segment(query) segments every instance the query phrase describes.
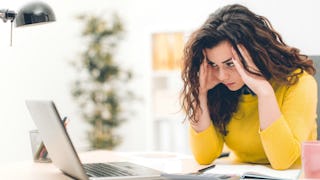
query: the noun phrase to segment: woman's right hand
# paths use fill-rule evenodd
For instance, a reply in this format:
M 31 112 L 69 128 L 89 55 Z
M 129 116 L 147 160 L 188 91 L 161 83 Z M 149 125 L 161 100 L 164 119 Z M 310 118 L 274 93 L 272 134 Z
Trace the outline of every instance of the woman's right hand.
M 220 82 L 216 76 L 215 77 L 214 72 L 213 74 L 214 68 L 210 66 L 207 62 L 206 56 L 204 51 L 203 50 L 204 58 L 200 66 L 199 75 L 199 85 L 200 83 L 199 90 L 199 96 L 201 96 L 205 95 L 205 97 L 206 97 L 208 90 L 212 89 L 214 87 L 218 84 L 220 83 Z
M 199 90 L 199 100 L 200 102 L 199 107 L 200 108 L 196 109 L 196 115 L 197 123 L 193 123 L 191 124 L 193 128 L 196 132 L 200 132 L 203 131 L 209 127 L 211 123 L 209 112 L 207 105 L 207 92 L 221 82 L 218 79 L 214 74 L 215 69 L 208 64 L 204 50 L 203 52 L 204 58 L 200 66 L 199 75 L 199 85 L 200 83 Z

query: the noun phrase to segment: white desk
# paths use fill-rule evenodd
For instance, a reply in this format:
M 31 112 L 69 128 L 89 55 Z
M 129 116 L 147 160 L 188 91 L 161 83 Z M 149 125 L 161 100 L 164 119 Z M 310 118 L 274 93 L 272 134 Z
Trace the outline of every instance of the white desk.
M 133 157 L 131 153 L 123 153 L 108 151 L 90 151 L 90 152 L 79 153 L 80 158 L 83 163 L 98 162 L 123 161 L 137 162 L 140 164 L 146 164 L 150 163 L 149 165 L 156 169 L 162 170 L 171 163 L 171 165 L 181 165 L 174 169 L 170 169 L 171 172 L 179 171 L 186 172 L 192 172 L 205 167 L 197 164 L 191 157 L 184 157 L 179 160 L 175 156 L 174 154 L 162 153 L 149 153 L 141 154 L 142 159 L 147 159 L 149 156 L 151 161 L 152 158 L 153 163 L 146 161 L 140 163 L 139 162 L 139 154 L 135 153 L 137 156 Z M 0 164 L 0 175 L 1 179 L 20 180 L 22 179 L 27 180 L 73 180 L 65 175 L 56 167 L 51 163 L 35 163 L 31 161 L 27 161 L 25 162 L 15 162 L 3 164 Z M 158 163 L 153 161 L 159 159 Z
M 207 166 L 199 165 L 191 156 L 187 156 L 173 153 L 158 152 L 134 153 L 126 153 L 107 151 L 101 151 L 92 151 L 88 152 L 80 153 L 80 158 L 83 163 L 101 162 L 122 161 L 127 161 L 139 164 L 160 170 L 160 171 L 170 173 L 183 173 L 198 172 L 196 171 L 203 168 Z M 0 175 L 1 179 L 20 180 L 22 179 L 27 180 L 73 180 L 65 175 L 56 167 L 51 163 L 35 163 L 31 161 L 25 162 L 15 162 L 7 164 L 0 164 Z M 215 160 L 215 164 L 234 164 L 230 158 L 224 158 Z

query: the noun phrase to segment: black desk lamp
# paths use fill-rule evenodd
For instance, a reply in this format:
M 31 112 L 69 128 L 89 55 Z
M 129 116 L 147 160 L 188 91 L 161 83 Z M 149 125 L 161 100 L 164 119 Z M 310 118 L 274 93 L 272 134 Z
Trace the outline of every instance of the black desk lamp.
M 36 24 L 40 24 L 48 22 L 52 22 L 56 20 L 55 15 L 51 8 L 46 4 L 42 2 L 32 2 L 22 7 L 17 13 L 11 10 L 6 9 L 2 10 L 0 10 L 0 19 L 2 19 L 4 23 L 5 22 L 10 21 L 11 23 L 11 45 L 12 43 L 12 22 L 15 21 L 15 26 L 18 27 L 27 26 Z

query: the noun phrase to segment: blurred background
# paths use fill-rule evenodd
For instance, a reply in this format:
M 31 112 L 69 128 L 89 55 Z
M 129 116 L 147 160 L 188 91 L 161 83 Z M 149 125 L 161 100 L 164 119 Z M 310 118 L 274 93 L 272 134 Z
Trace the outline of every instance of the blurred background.
M 10 47 L 10 22 L 4 23 L 0 22 L 0 82 L 1 86 L 0 95 L 0 141 L 1 145 L 0 154 L 0 162 L 28 160 L 32 159 L 29 135 L 29 131 L 36 128 L 25 105 L 25 99 L 53 100 L 56 104 L 61 116 L 67 116 L 70 121 L 67 128 L 76 149 L 80 152 L 92 149 L 86 133 L 92 126 L 83 118 L 81 109 L 72 94 L 72 88 L 75 81 L 82 78 L 72 63 L 81 61 L 81 55 L 88 47 L 88 41 L 81 36 L 84 28 L 84 22 L 75 18 L 79 15 L 94 15 L 106 20 L 116 13 L 119 17 L 123 26 L 123 36 L 112 53 L 113 59 L 119 68 L 131 71 L 133 75 L 129 82 L 124 83 L 118 88 L 122 90 L 130 90 L 139 100 L 130 101 L 125 99 L 119 101 L 123 106 L 123 112 L 131 111 L 124 116 L 125 121 L 114 130 L 122 139 L 121 143 L 113 149 L 119 151 L 169 151 L 189 154 L 187 123 L 183 123 L 184 114 L 180 111 L 179 100 L 179 94 L 182 84 L 180 77 L 179 60 L 184 43 L 192 31 L 198 28 L 206 19 L 208 15 L 220 7 L 228 4 L 239 3 L 247 6 L 253 11 L 268 18 L 287 44 L 297 47 L 305 54 L 312 55 L 319 55 L 320 26 L 318 22 L 320 2 L 316 0 L 293 1 L 289 0 L 262 0 L 258 2 L 253 0 L 202 0 L 198 1 L 168 0 L 133 0 L 66 0 L 62 1 L 50 0 L 42 0 L 54 10 L 56 17 L 56 22 L 45 25 L 21 28 L 13 28 L 13 43 Z M 18 10 L 22 6 L 31 1 L 23 0 L 0 1 L 0 9 Z

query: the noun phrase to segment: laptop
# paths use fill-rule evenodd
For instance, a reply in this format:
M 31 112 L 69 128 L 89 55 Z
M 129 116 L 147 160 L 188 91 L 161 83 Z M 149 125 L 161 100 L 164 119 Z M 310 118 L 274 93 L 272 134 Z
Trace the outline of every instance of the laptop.
M 66 130 L 56 107 L 53 101 L 27 100 L 26 104 L 32 118 L 41 135 L 43 142 L 46 147 L 52 161 L 54 165 L 58 167 L 63 173 L 73 178 L 82 180 L 107 179 L 151 179 L 158 180 L 162 179 L 160 171 L 129 162 L 118 162 L 98 163 L 82 164 L 80 160 L 69 136 Z

